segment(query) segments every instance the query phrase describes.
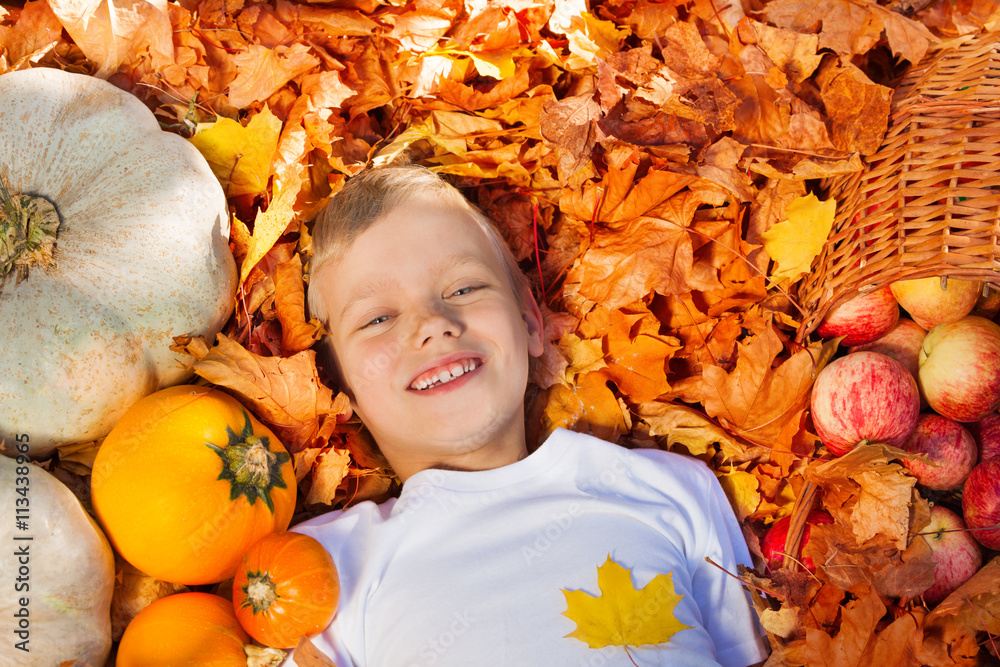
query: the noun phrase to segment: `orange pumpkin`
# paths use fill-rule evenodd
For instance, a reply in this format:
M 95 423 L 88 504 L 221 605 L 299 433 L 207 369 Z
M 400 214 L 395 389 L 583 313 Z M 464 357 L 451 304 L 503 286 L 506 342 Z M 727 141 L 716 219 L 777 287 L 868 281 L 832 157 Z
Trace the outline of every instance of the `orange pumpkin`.
M 288 528 L 295 505 L 296 483 L 290 457 L 274 434 L 255 419 L 237 400 L 220 391 L 198 386 L 176 386 L 153 393 L 131 406 L 105 439 L 95 459 L 91 481 L 93 509 L 114 548 L 132 565 L 159 580 L 190 585 L 214 583 L 231 577 L 245 551 L 264 534 Z
M 276 648 L 293 648 L 302 636 L 315 634 L 323 630 L 333 619 L 339 602 L 340 585 L 336 567 L 328 551 L 314 538 L 293 532 L 269 534 L 251 547 L 242 559 L 233 582 L 233 600 L 236 616 L 244 629 L 260 643 Z
M 221 597 L 202 592 L 186 592 L 168 596 L 155 601 L 140 612 L 127 627 L 119 645 L 116 661 L 117 667 L 201 666 L 224 667 L 246 667 L 247 661 L 244 646 L 252 641 L 236 619 L 231 603 Z

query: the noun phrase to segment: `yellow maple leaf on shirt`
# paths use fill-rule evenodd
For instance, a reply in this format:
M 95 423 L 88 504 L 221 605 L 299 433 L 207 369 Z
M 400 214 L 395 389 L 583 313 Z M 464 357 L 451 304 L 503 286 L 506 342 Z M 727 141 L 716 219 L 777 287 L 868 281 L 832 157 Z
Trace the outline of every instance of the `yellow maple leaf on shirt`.
M 764 248 L 777 264 L 771 275 L 773 279 L 794 278 L 809 271 L 812 262 L 822 249 L 831 231 L 835 215 L 836 203 L 833 199 L 821 201 L 812 193 L 789 202 L 785 209 L 785 219 L 773 225 L 762 234 Z
M 592 648 L 602 648 L 610 645 L 631 646 L 666 643 L 677 632 L 691 627 L 679 622 L 672 612 L 683 596 L 675 593 L 672 581 L 672 572 L 657 575 L 642 589 L 636 590 L 632 582 L 630 570 L 613 561 L 609 554 L 605 563 L 598 568 L 598 584 L 602 595 L 594 597 L 586 592 L 562 590 L 566 598 L 568 607 L 564 615 L 577 623 L 577 629 L 568 635 L 586 642 Z

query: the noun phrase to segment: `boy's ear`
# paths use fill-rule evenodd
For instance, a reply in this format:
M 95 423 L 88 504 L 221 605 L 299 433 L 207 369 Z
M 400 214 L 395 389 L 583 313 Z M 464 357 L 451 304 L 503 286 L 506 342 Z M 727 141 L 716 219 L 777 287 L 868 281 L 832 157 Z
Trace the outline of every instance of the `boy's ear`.
M 522 300 L 522 316 L 527 326 L 527 349 L 531 357 L 540 357 L 544 350 L 544 325 L 542 313 L 530 289 L 524 288 L 525 293 Z

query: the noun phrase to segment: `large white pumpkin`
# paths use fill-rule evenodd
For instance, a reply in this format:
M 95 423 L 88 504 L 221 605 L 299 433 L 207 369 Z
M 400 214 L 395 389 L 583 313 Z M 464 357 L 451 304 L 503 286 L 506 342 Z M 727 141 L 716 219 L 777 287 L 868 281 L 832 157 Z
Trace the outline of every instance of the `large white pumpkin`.
M 53 249 L 35 248 L 33 255 L 41 262 L 27 268 L 12 266 L 0 285 L 0 439 L 29 434 L 33 458 L 48 455 L 57 444 L 84 442 L 105 436 L 131 403 L 156 390 L 189 379 L 188 359 L 168 350 L 174 336 L 187 334 L 215 336 L 231 314 L 236 282 L 235 264 L 228 246 L 229 218 L 224 192 L 204 159 L 188 141 L 161 130 L 153 114 L 137 98 L 100 79 L 40 68 L 0 75 L 0 174 L 6 178 L 12 192 L 43 197 L 54 205 L 60 219 L 51 264 L 45 258 Z M 8 246 L 26 245 L 9 224 L 7 231 L 0 201 L 0 270 L 15 261 L 2 253 L 5 232 Z M 30 230 L 20 236 L 32 239 Z
M 0 598 L 0 663 L 6 667 L 51 667 L 64 661 L 79 660 L 95 667 L 104 665 L 112 645 L 110 607 L 115 578 L 114 556 L 106 538 L 69 489 L 52 475 L 39 467 L 0 455 L 0 498 L 4 519 L 0 527 L 0 540 L 6 553 L 0 560 L 0 578 L 5 588 Z M 14 443 L 8 441 L 8 448 L 13 451 Z M 16 520 L 24 521 L 20 528 Z

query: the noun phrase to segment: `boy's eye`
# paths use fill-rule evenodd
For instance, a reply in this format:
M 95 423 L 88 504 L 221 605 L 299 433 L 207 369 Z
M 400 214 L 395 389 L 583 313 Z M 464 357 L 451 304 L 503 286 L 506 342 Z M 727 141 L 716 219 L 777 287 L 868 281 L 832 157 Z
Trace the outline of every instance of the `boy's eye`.
M 461 296 L 466 295 L 473 292 L 477 289 L 480 289 L 476 286 L 467 286 L 454 291 L 450 296 Z
M 380 316 L 374 318 L 363 325 L 362 329 L 377 325 L 382 323 L 388 320 L 389 316 L 384 315 Z

